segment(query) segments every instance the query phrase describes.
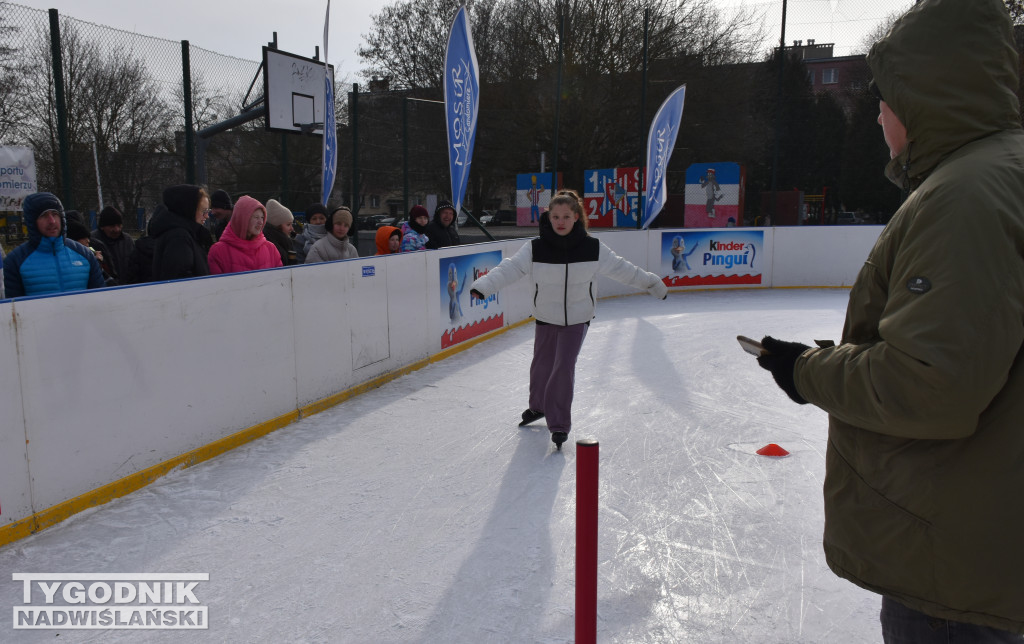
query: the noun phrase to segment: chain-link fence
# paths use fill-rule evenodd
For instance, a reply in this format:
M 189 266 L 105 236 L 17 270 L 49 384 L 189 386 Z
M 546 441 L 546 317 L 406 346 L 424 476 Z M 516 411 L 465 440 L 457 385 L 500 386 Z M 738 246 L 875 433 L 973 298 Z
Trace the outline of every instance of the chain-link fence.
M 858 218 L 882 222 L 897 208 L 902 196 L 881 174 L 888 155 L 876 122 L 878 103 L 866 91 L 869 74 L 863 54 L 913 0 L 828 0 L 683 3 L 692 10 L 653 18 L 646 33 L 643 3 L 634 2 L 623 16 L 621 41 L 594 42 L 601 16 L 571 14 L 561 37 L 564 47 L 561 65 L 556 56 L 557 31 L 548 23 L 529 29 L 512 0 L 487 6 L 509 10 L 501 33 L 494 24 L 473 24 L 483 83 L 472 174 L 465 202 L 474 211 L 514 209 L 516 174 L 557 167 L 566 186 L 582 191 L 585 169 L 643 166 L 648 125 L 659 103 L 682 82 L 688 87 L 683 123 L 668 172 L 670 193 L 683 194 L 686 168 L 695 163 L 732 161 L 744 168 L 745 223 L 819 223 L 833 222 L 840 212 L 858 211 Z M 191 181 L 264 200 L 275 197 L 298 212 L 320 197 L 321 137 L 267 132 L 259 119 L 201 141 L 186 136 L 185 58 L 187 52 L 193 133 L 238 115 L 262 93 L 260 63 L 62 16 L 52 25 L 52 13 L 0 1 L 0 145 L 24 145 L 34 150 L 40 188 L 58 193 L 72 208 L 94 212 L 107 203 L 124 211 L 129 228 L 141 225 L 167 185 Z M 416 86 L 404 72 L 401 88 L 383 73 L 403 66 L 400 51 L 385 63 L 366 56 L 369 71 L 382 71 L 351 100 L 347 88 L 338 88 L 338 176 L 333 197 L 361 214 L 402 214 L 432 194 L 447 200 L 449 181 L 440 89 L 426 81 Z M 58 114 L 53 43 L 61 57 L 66 111 Z M 794 217 L 779 217 L 778 193 L 792 195 Z M 516 29 L 533 37 L 513 60 Z M 435 4 L 444 26 L 448 0 L 415 0 Z M 649 34 L 650 46 L 646 71 L 638 55 Z M 778 56 L 785 23 L 785 56 Z M 541 0 L 537 6 L 568 6 Z
M 6 2 L 0 3 L 0 68 L 4 77 L 0 87 L 0 144 L 27 146 L 35 152 L 38 185 L 59 195 L 69 208 L 95 213 L 105 204 L 122 209 L 129 229 L 141 227 L 165 187 L 191 179 L 186 158 L 185 62 L 187 53 L 193 132 L 237 114 L 251 87 L 254 98 L 262 95 L 263 85 L 259 62 L 240 59 L 178 42 L 133 33 L 60 15 L 58 20 L 59 40 L 49 12 Z M 210 140 L 205 159 L 205 184 L 237 194 L 248 193 L 264 198 L 283 195 L 283 155 L 288 153 L 280 136 L 267 133 L 256 123 Z M 55 43 L 60 56 L 66 110 L 58 114 L 53 65 Z M 298 177 L 320 169 L 318 157 L 312 164 L 291 158 L 291 175 Z M 293 156 L 311 146 L 293 143 Z

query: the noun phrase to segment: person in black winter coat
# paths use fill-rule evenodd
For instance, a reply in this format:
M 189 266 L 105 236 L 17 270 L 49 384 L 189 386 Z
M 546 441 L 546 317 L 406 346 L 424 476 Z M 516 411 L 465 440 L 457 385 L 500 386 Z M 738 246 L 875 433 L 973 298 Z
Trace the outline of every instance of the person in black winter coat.
M 207 232 L 203 225 L 209 208 L 210 200 L 204 189 L 197 186 L 184 184 L 166 188 L 163 194 L 163 201 L 166 211 L 157 211 L 149 225 L 150 234 L 155 240 L 152 269 L 153 281 L 161 281 L 210 275 L 205 250 L 201 244 Z
M 152 271 L 153 267 L 153 258 L 156 242 L 150 233 L 148 223 L 145 234 L 135 241 L 134 247 L 126 263 L 125 274 L 122 278 L 122 284 L 141 284 L 153 281 Z M 159 204 L 150 220 L 155 219 L 157 214 L 168 211 L 165 205 Z
M 455 208 L 451 203 L 443 202 L 437 206 L 432 220 L 426 227 L 426 234 L 429 238 L 425 248 L 434 249 L 461 244 L 455 220 Z
M 105 255 L 100 249 L 93 245 L 93 241 L 90 237 L 90 232 L 86 226 L 66 216 L 67 224 L 67 228 L 66 239 L 72 240 L 81 244 L 93 252 L 102 269 L 104 282 L 105 286 L 114 286 L 120 283 L 113 276 L 118 274 L 110 262 L 109 255 Z
M 102 256 L 102 260 L 98 259 L 104 274 L 105 285 L 110 286 L 120 284 L 120 276 L 116 266 L 110 259 L 114 254 L 103 240 L 91 238 L 85 216 L 78 210 L 67 210 L 64 215 L 68 226 L 68 231 L 70 235 L 72 226 L 76 228 L 76 233 L 80 235 L 81 229 L 85 229 L 87 242 L 80 241 L 80 237 L 70 236 L 68 238 L 78 241 L 87 247 L 91 247 L 94 251 L 98 251 Z
M 108 205 L 101 210 L 98 217 L 97 228 L 91 235 L 92 240 L 100 242 L 108 249 L 109 254 L 105 256 L 108 263 L 113 266 L 114 274 L 119 280 L 123 279 L 128 259 L 134 247 L 134 240 L 123 232 L 123 216 L 116 208 Z

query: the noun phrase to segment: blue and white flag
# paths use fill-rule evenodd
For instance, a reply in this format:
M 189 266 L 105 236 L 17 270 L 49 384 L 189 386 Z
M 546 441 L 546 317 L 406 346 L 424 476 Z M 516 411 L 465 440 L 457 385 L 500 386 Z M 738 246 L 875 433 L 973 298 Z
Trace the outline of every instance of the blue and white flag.
M 646 206 L 642 228 L 646 229 L 663 208 L 667 195 L 666 173 L 669 160 L 674 148 L 681 122 L 684 105 L 686 84 L 684 84 L 671 93 L 658 110 L 653 120 L 649 134 L 647 148 L 646 187 Z
M 327 205 L 336 177 L 337 155 L 337 135 L 334 96 L 333 78 L 328 63 L 328 31 L 330 8 L 330 0 L 328 0 L 324 31 L 324 73 L 325 93 L 323 137 L 322 172 L 322 204 Z
M 465 6 L 461 6 L 452 24 L 444 64 L 444 92 L 448 147 L 450 162 L 452 200 L 458 213 L 467 187 L 479 107 L 479 77 L 478 66 Z

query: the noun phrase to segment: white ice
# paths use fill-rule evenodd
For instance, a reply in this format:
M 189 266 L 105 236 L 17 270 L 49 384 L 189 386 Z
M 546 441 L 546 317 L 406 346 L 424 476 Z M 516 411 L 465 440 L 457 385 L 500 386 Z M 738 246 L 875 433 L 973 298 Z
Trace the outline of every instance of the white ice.
M 878 597 L 832 575 L 825 563 L 821 545 L 826 414 L 813 406 L 792 404 L 735 340 L 735 335 L 774 335 L 788 340 L 839 339 L 848 292 L 844 290 L 744 290 L 673 293 L 663 302 L 642 295 L 601 301 L 578 363 L 572 434 L 562 453 L 555 451 L 542 421 L 533 428 L 516 427 L 527 398 L 533 327 L 527 324 L 202 464 L 174 472 L 147 487 L 0 549 L 0 642 L 292 642 L 395 643 L 572 642 L 574 637 L 575 438 L 600 440 L 600 492 L 598 642 L 879 643 Z M 22 583 L 10 581 L 13 572 L 210 573 L 196 594 L 209 609 L 209 631 L 12 630 L 12 607 L 22 604 Z M 773 441 L 792 453 L 783 459 L 758 456 L 755 450 Z

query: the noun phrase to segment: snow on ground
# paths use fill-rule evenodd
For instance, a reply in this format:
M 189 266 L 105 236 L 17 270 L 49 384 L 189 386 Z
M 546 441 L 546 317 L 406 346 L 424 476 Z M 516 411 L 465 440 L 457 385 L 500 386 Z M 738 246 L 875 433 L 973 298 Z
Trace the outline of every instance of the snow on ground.
M 848 644 L 880 642 L 877 597 L 833 576 L 824 561 L 821 545 L 826 416 L 820 409 L 792 404 L 733 338 L 738 334 L 798 340 L 839 339 L 847 290 L 747 290 L 674 293 L 664 303 L 642 295 L 601 301 L 578 364 L 573 433 L 563 452 L 554 452 L 545 427 L 518 429 L 519 414 L 526 407 L 533 327 L 527 324 L 198 466 L 174 472 L 151 485 L 0 550 L 0 642 L 308 642 L 395 643 L 572 642 L 574 633 L 575 438 L 600 440 L 599 642 L 841 642 Z M 209 610 L 208 631 L 12 630 L 12 607 L 21 605 L 21 583 L 10 581 L 14 572 L 210 573 L 196 593 Z M 757 456 L 754 451 L 772 441 L 792 452 L 782 459 Z

